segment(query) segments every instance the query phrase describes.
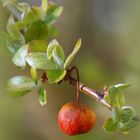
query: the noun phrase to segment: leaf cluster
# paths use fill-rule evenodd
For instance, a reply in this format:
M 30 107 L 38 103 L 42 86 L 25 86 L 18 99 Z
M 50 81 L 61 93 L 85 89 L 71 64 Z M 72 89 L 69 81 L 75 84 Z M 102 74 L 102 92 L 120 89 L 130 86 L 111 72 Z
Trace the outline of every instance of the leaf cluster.
M 139 121 L 138 122 L 138 117 L 136 116 L 136 112 L 134 108 L 130 106 L 126 106 L 125 103 L 125 96 L 122 90 L 128 87 L 129 87 L 130 84 L 116 84 L 118 85 L 110 86 L 108 90 L 108 95 L 105 96 L 105 100 L 112 106 L 112 112 L 111 110 L 112 117 L 111 117 L 105 121 L 105 123 L 103 127 L 105 131 L 110 132 L 117 131 L 115 130 L 120 130 L 125 134 L 126 134 L 133 128 L 137 125 Z
M 23 76 L 16 76 L 9 79 L 8 83 L 8 87 L 9 93 L 13 96 L 22 96 L 28 93 L 34 89 L 38 90 L 38 96 L 40 104 L 42 105 L 46 104 L 46 93 L 44 85 L 42 81 L 38 78 L 37 74 L 37 70 L 41 70 L 43 74 L 46 73 L 49 83 L 57 83 L 63 79 L 67 73 L 67 69 L 76 54 L 80 48 L 81 44 L 81 39 L 78 40 L 71 54 L 65 59 L 65 54 L 63 49 L 56 39 L 53 39 L 49 44 L 49 40 L 56 35 L 57 31 L 53 24 L 62 12 L 63 8 L 59 6 L 52 2 L 46 0 L 42 0 L 41 6 L 31 6 L 27 3 L 24 2 L 20 3 L 15 0 L 2 0 L 4 6 L 8 6 L 6 7 L 12 6 L 18 10 L 20 14 L 20 18 L 18 20 L 12 13 L 10 16 L 7 23 L 7 32 L 0 32 L 0 38 L 2 38 L 2 47 L 7 48 L 9 52 L 12 56 L 12 62 L 19 68 L 23 69 L 27 66 L 29 66 L 31 70 L 31 78 Z

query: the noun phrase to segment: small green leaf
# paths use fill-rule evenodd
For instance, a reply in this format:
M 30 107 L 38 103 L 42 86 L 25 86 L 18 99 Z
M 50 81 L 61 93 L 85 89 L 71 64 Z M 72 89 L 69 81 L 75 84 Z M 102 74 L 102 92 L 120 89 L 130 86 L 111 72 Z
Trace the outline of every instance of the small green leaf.
M 62 80 L 65 76 L 66 74 L 66 70 L 57 70 L 53 71 L 55 70 L 51 71 L 52 70 L 48 71 L 47 72 L 47 76 L 50 84 L 51 83 L 57 83 Z
M 46 70 L 55 70 L 59 68 L 52 62 L 52 61 L 48 59 L 47 55 L 44 53 L 30 53 L 26 56 L 26 60 L 28 64 L 32 67 L 39 69 Z
M 59 45 L 58 41 L 55 39 L 53 40 L 49 43 L 49 44 L 46 52 L 49 59 L 53 58 L 52 57 L 52 53 L 54 48 L 58 45 Z
M 118 101 L 117 95 L 119 92 L 119 90 L 113 86 L 110 86 L 109 88 L 109 92 L 110 102 L 111 106 L 116 106 L 114 107 L 119 106 Z
M 46 52 L 48 44 L 47 43 L 45 40 L 34 40 L 30 42 L 29 46 L 31 50 L 31 52 Z
M 25 67 L 26 63 L 26 59 L 25 58 L 28 53 L 28 45 L 23 45 L 15 54 L 13 58 L 12 57 L 12 62 L 17 66 L 21 67 Z
M 127 84 L 117 84 L 113 86 L 117 88 L 120 90 L 122 90 L 127 88 L 131 85 L 129 83 Z
M 22 24 L 26 27 L 28 27 L 34 22 L 37 20 L 38 20 L 38 13 L 37 15 L 33 13 L 35 12 L 29 7 L 27 7 L 27 8 L 22 14 L 22 19 L 21 24 Z
M 120 115 L 121 123 L 124 123 L 122 124 L 127 123 L 130 121 L 135 117 L 136 117 L 136 112 L 132 107 L 128 106 L 124 106 L 121 108 Z
M 51 41 L 48 46 L 47 50 L 46 54 L 47 52 L 47 55 L 50 60 L 53 59 L 53 60 L 59 68 L 59 69 L 63 69 L 64 61 L 65 57 L 63 49 L 59 44 L 57 41 L 57 39 L 56 41 L 55 39 Z
M 31 74 L 32 78 L 37 85 L 38 80 L 37 82 L 37 72 L 36 68 L 31 67 Z
M 45 11 L 42 11 L 44 10 L 39 7 L 33 6 L 32 5 L 31 10 L 33 14 L 34 21 L 40 20 L 44 21 L 44 16 Z M 31 22 L 30 23 L 31 25 Z M 46 22 L 44 22 L 44 23 L 45 23 Z
M 122 130 L 124 134 L 128 134 L 130 131 L 131 130 L 137 126 L 138 124 L 138 122 L 134 120 L 133 120 L 129 121 L 129 122 L 124 124 L 122 123 L 118 124 L 120 125 L 120 129 Z
M 133 128 L 138 124 L 138 122 L 136 118 L 136 111 L 134 110 L 135 109 L 129 106 L 124 106 L 123 108 L 122 106 L 120 113 L 120 117 L 119 128 L 126 134 Z
M 49 36 L 53 37 L 54 39 L 58 34 L 59 33 L 58 29 L 52 26 L 48 26 L 48 32 Z
M 123 93 L 117 88 L 113 86 L 110 86 L 109 89 L 109 95 L 110 103 L 112 106 L 120 108 L 121 107 L 125 105 L 125 97 Z
M 11 43 L 11 39 L 9 35 L 8 34 L 8 33 L 0 31 L 0 52 L 3 53 L 3 52 L 6 53 L 8 52 L 8 47 L 7 49 L 8 45 L 9 44 Z
M 73 51 L 72 52 L 68 57 L 65 62 L 64 65 L 64 69 L 66 69 L 72 61 L 74 58 L 76 54 L 79 50 L 81 46 L 81 39 L 79 39 L 76 43 L 76 44 Z
M 18 49 L 24 45 L 26 44 L 22 42 L 17 40 L 10 40 L 12 41 L 8 41 L 6 42 L 7 46 L 8 49 L 11 54 L 14 55 L 18 50 Z
M 53 50 L 56 48 L 57 53 L 59 57 L 63 60 L 65 59 L 65 55 L 63 49 L 60 45 L 56 39 L 55 39 L 51 41 L 48 46 L 47 51 L 48 52 L 46 52 L 49 59 L 51 59 L 53 56 Z
M 9 78 L 8 85 L 8 89 L 9 93 L 13 96 L 22 96 L 26 94 L 32 90 L 35 86 L 35 84 L 33 80 L 27 77 L 21 76 L 18 76 L 14 77 L 10 79 Z
M 112 120 L 115 122 L 119 122 L 120 120 L 120 113 L 117 107 L 113 107 L 112 110 L 111 114 L 112 112 Z
M 47 103 L 47 99 L 46 92 L 45 88 L 41 88 L 39 91 L 38 96 L 39 94 L 38 99 L 39 97 L 39 103 L 43 106 Z
M 113 121 L 112 118 L 110 118 L 106 120 L 103 127 L 106 132 L 111 132 L 115 131 L 118 127 L 118 123 Z
M 48 0 L 42 0 L 42 3 L 41 8 L 43 11 L 47 11 L 48 5 Z
M 7 5 L 16 3 L 16 0 L 1 0 L 3 4 L 3 6 L 7 6 Z
M 121 107 L 125 105 L 125 98 L 124 93 L 120 92 L 119 91 L 118 96 L 117 94 L 119 104 Z
M 46 24 L 41 20 L 36 20 L 38 21 L 33 22 L 29 28 L 28 29 L 26 33 L 25 34 L 25 38 L 27 42 L 32 41 L 30 40 L 39 39 L 37 40 L 41 39 L 44 39 L 48 37 L 48 29 Z
M 20 32 L 16 25 L 16 23 L 13 16 L 11 15 L 8 20 L 7 26 L 7 30 L 10 36 L 13 40 L 19 40 L 23 42 L 24 44 L 25 42 L 24 36 L 20 33 Z
M 21 18 L 23 18 L 23 16 L 30 8 L 30 7 L 29 3 L 25 2 L 21 2 L 19 3 L 15 3 L 16 8 L 20 11 L 22 12 Z
M 39 7 L 33 6 L 31 7 L 27 5 L 26 4 L 24 8 L 24 4 L 22 9 L 22 5 L 20 9 L 22 10 L 23 9 L 25 10 L 22 12 L 21 19 L 22 17 L 21 23 L 25 26 L 23 27 L 28 27 L 35 22 L 39 20 L 43 20 L 44 22 L 44 11 Z
M 59 52 L 61 52 L 60 49 L 57 47 L 53 50 L 52 54 L 54 62 L 57 64 L 57 66 L 61 69 L 63 69 L 64 61 L 63 59 L 62 60 L 60 55 L 62 55 Z M 59 54 L 60 54 L 60 55 Z
M 50 3 L 47 10 L 46 19 L 45 17 L 45 22 L 48 24 L 52 24 L 61 14 L 63 10 L 63 7 L 59 6 L 56 5 L 51 3 L 51 5 Z

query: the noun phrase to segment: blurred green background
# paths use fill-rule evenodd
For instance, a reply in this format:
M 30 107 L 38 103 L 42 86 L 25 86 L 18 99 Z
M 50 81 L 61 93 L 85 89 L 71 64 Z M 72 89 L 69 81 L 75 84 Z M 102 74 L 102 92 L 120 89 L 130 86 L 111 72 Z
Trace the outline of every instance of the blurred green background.
M 57 22 L 56 25 L 60 32 L 57 39 L 64 48 L 67 54 L 72 50 L 75 42 L 80 36 L 82 39 L 82 47 L 73 64 L 77 65 L 80 71 L 81 81 L 95 89 L 102 89 L 104 85 L 109 85 L 117 83 L 131 83 L 132 85 L 126 91 L 127 104 L 133 106 L 136 110 L 138 115 L 140 116 L 140 93 L 139 95 L 140 88 L 139 83 L 140 85 L 140 1 L 136 0 L 84 0 L 55 0 L 55 2 L 63 6 L 64 10 L 62 15 Z M 16 68 L 11 62 L 11 57 L 1 51 L 0 54 L 0 124 L 0 140 L 86 140 L 112 140 L 110 139 L 116 140 L 120 139 L 127 140 L 140 140 L 140 126 L 138 126 L 131 131 L 128 135 L 124 135 L 119 132 L 111 134 L 105 133 L 102 128 L 103 123 L 110 113 L 106 108 L 97 103 L 92 99 L 82 94 L 80 101 L 90 106 L 94 109 L 97 115 L 97 122 L 95 128 L 87 134 L 69 137 L 60 131 L 57 121 L 57 115 L 61 106 L 67 102 L 75 99 L 76 89 L 64 83 L 59 86 L 57 85 L 47 85 L 48 103 L 44 108 L 39 105 L 36 92 L 33 92 L 20 98 L 10 97 L 6 91 L 6 83 L 9 78 L 18 74 L 25 75 L 29 74 L 28 70 L 24 70 L 22 71 Z M 5 8 L 3 8 L 0 2 L 0 30 L 5 30 L 6 23 L 9 14 Z M 41 2 L 38 0 L 29 0 L 29 2 L 36 4 Z

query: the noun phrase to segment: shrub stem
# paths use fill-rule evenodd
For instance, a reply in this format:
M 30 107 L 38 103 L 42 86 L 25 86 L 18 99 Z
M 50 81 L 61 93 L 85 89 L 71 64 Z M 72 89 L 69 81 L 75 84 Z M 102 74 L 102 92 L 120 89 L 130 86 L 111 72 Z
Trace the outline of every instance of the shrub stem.
M 106 107 L 110 110 L 112 110 L 112 109 L 111 105 L 106 102 L 103 98 L 102 94 L 96 91 L 95 91 L 92 89 L 88 87 L 80 82 L 79 83 L 79 90 L 83 93 L 93 98 L 98 102 L 105 106 Z M 68 83 L 75 86 L 77 86 L 77 80 L 75 78 L 71 77 L 70 77 L 66 80 L 70 82 Z

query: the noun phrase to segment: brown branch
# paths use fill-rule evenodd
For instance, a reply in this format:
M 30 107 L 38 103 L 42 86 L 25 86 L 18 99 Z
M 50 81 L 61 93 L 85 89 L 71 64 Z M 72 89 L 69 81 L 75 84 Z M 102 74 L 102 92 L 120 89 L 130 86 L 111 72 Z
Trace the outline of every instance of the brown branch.
M 111 105 L 106 102 L 103 98 L 101 94 L 100 94 L 96 91 L 95 91 L 92 89 L 86 86 L 80 82 L 79 85 L 79 90 L 83 93 L 93 98 L 100 103 L 106 107 L 110 110 L 112 110 L 112 109 Z M 64 80 L 69 81 L 69 84 L 76 86 L 77 84 L 77 80 L 75 78 L 71 77 L 69 77 L 69 78 Z
M 108 104 L 103 98 L 105 94 L 106 96 L 106 91 L 103 93 L 105 93 L 104 95 L 100 92 L 94 90 L 81 83 L 81 82 L 76 80 L 76 79 L 71 76 L 72 73 L 71 73 L 74 68 L 75 70 L 75 66 L 74 65 L 71 69 L 67 70 L 67 73 L 64 79 L 57 83 L 59 84 L 64 81 L 69 82 L 70 85 L 77 86 L 77 82 L 78 82 L 78 86 L 80 87 L 78 87 L 81 92 L 91 97 L 92 98 L 93 98 L 98 102 L 102 104 L 102 105 L 106 107 L 110 110 L 112 110 L 112 108 L 110 104 Z M 42 82 L 46 82 L 44 81 L 48 80 L 46 73 L 43 73 L 42 78 Z M 79 78 L 78 79 L 79 81 Z

